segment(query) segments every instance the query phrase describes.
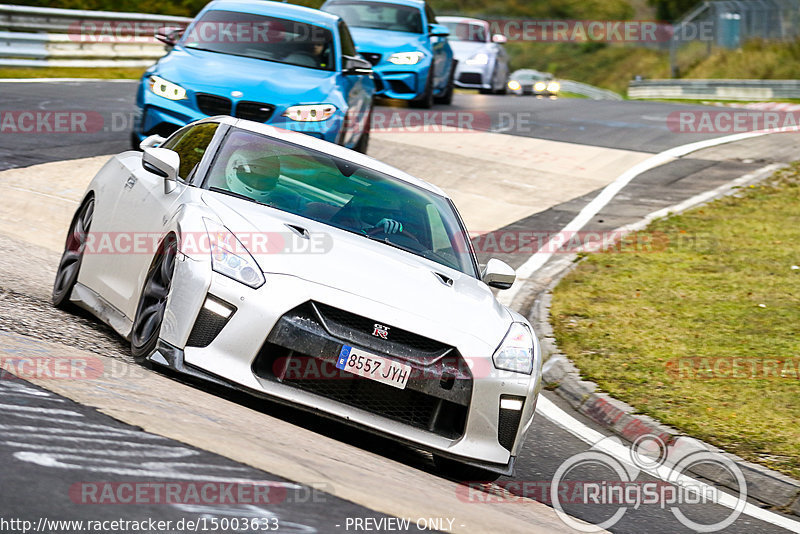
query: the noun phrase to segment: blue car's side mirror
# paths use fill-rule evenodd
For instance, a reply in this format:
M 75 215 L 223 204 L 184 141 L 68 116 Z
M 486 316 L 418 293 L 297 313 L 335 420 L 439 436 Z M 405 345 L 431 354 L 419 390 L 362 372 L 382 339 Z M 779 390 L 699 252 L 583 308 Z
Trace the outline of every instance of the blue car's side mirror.
M 438 24 L 429 24 L 429 35 L 433 37 L 446 37 L 450 35 L 450 32 L 446 25 Z
M 360 57 L 352 56 L 344 56 L 343 59 L 344 65 L 343 74 L 348 75 L 367 75 L 373 73 L 372 64 L 368 61 Z

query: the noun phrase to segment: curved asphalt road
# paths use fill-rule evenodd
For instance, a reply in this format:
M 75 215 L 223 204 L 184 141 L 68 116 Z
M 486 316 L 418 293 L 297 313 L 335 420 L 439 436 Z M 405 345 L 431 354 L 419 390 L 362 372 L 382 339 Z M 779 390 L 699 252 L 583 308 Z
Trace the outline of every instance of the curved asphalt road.
M 609 102 L 464 95 L 456 95 L 454 107 L 439 110 L 484 113 L 491 119 L 491 131 L 597 146 L 656 152 L 710 136 L 674 135 L 664 122 L 670 112 L 691 107 L 649 102 Z M 93 133 L 64 135 L 54 134 L 0 134 L 0 169 L 117 152 L 128 148 L 129 119 L 135 83 L 77 82 L 53 84 L 40 83 L 0 84 L 0 112 L 34 110 L 53 111 L 70 110 L 99 112 L 105 119 L 104 127 Z M 668 204 L 696 190 L 704 190 L 753 169 L 753 161 L 744 161 L 721 168 L 704 160 L 688 160 L 645 175 L 632 193 L 620 198 L 596 224 L 613 226 L 659 208 L 657 200 Z M 5 457 L 0 493 L 0 516 L 48 516 L 56 518 L 79 517 L 83 512 L 68 512 L 70 504 L 57 501 L 53 488 L 63 488 L 77 481 L 68 472 L 36 469 L 21 471 L 20 463 Z M 535 488 L 551 480 L 558 467 L 570 456 L 586 451 L 589 446 L 552 422 L 538 415 L 523 453 L 518 460 L 516 482 L 529 482 L 528 496 L 547 501 Z M 332 525 L 346 515 L 382 516 L 328 496 L 322 508 L 308 504 L 281 507 L 274 512 L 291 523 L 294 530 L 344 531 Z M 7 387 L 0 391 L 0 402 L 8 406 L 0 420 L 6 426 L 20 414 L 30 416 L 31 412 L 18 407 L 39 408 L 65 407 L 97 420 L 101 416 L 65 400 L 53 399 L 40 390 L 23 391 L 26 385 L 20 381 L 17 391 Z M 624 533 L 657 532 L 691 532 L 667 509 L 646 505 L 628 512 L 610 531 Z M 26 325 L 21 318 L 31 306 L 47 309 L 43 293 L 14 293 L 15 288 L 0 281 L 0 303 L 15 305 L 17 312 L 12 314 L 7 306 L 0 306 L 0 330 L 25 334 L 37 331 L 36 325 Z M 516 223 L 512 227 L 558 229 L 592 197 L 588 195 Z M 573 504 L 565 506 L 568 513 L 588 521 L 599 522 L 611 516 L 616 506 Z M 362 434 L 323 423 L 325 434 L 371 450 L 376 442 Z M 386 457 L 401 456 L 406 463 L 426 470 L 430 468 L 429 459 L 377 440 Z M 726 532 L 785 532 L 777 527 L 742 515 Z M 727 515 L 728 510 L 713 504 L 682 508 L 695 519 L 707 523 Z M 77 327 L 84 334 L 101 338 L 105 346 L 120 345 L 107 329 L 82 321 Z M 202 469 L 237 468 L 232 462 L 196 450 Z M 291 422 L 320 431 L 320 422 L 312 417 L 289 415 Z M 590 480 L 608 480 L 608 473 L 600 469 L 589 470 L 582 475 Z M 143 509 L 132 515 L 159 515 L 172 519 L 177 513 Z M 58 422 L 41 420 L 35 423 L 56 428 L 64 425 L 62 416 Z M 269 479 L 270 474 L 241 471 L 251 477 Z M 2 241 L 3 252 L 11 253 L 14 245 Z M 575 417 L 594 429 L 594 423 L 574 413 Z M 40 333 L 43 338 L 58 336 L 44 328 Z M 102 420 L 97 424 L 124 427 L 118 423 Z M 147 441 L 148 435 L 135 435 L 131 440 Z M 524 117 L 525 125 L 511 123 Z M 4 272 L 10 263 L 0 262 Z M 191 514 L 202 515 L 203 511 L 190 510 Z M 12 453 L 5 447 L 0 456 Z M 519 506 L 511 502 L 496 506 Z M 238 398 L 245 405 L 250 400 Z M 548 395 L 556 404 L 561 401 Z

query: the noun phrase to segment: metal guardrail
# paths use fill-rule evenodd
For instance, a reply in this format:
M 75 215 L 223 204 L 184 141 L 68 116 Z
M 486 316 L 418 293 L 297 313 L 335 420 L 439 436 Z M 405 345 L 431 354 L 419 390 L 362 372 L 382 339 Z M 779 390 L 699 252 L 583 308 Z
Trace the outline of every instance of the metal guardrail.
M 23 6 L 0 4 L 0 66 L 45 67 L 147 67 L 165 54 L 165 47 L 153 37 L 154 30 L 162 26 L 187 26 L 191 18 L 132 13 L 77 10 Z
M 672 99 L 707 100 L 764 101 L 779 99 L 800 99 L 800 80 L 740 80 L 710 79 L 706 80 L 672 79 L 630 81 L 628 89 L 628 97 L 632 99 Z
M 623 100 L 622 96 L 615 92 L 579 82 L 570 80 L 559 80 L 561 91 L 582 95 L 594 100 Z

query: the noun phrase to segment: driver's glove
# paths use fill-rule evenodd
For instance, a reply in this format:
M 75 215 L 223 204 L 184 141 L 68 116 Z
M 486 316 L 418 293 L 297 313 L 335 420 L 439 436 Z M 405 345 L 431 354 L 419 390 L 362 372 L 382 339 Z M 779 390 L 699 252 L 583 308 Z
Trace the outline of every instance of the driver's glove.
M 384 218 L 378 222 L 375 226 L 375 228 L 382 228 L 385 234 L 394 234 L 402 232 L 403 228 L 402 223 L 392 219 Z

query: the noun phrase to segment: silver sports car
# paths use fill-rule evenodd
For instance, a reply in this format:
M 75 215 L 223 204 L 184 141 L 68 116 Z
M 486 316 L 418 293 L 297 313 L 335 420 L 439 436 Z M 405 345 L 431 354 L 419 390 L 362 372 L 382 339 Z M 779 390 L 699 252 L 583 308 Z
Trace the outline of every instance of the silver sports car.
M 461 17 L 441 16 L 436 19 L 450 30 L 448 38 L 455 56 L 458 61 L 454 80 L 457 87 L 479 90 L 483 94 L 505 94 L 507 90 L 507 82 L 509 74 L 509 57 L 503 45 L 508 39 L 502 34 L 492 35 L 490 24 L 483 20 Z
M 134 358 L 335 418 L 430 451 L 443 471 L 462 478 L 492 478 L 513 472 L 514 460 L 531 425 L 541 381 L 541 356 L 538 342 L 527 320 L 496 302 L 491 288 L 506 289 L 515 281 L 514 270 L 495 259 L 480 270 L 466 230 L 451 200 L 440 189 L 363 155 L 311 137 L 232 117 L 214 117 L 190 124 L 166 139 L 153 136 L 142 142 L 143 152 L 131 151 L 112 157 L 92 180 L 73 219 L 54 285 L 53 302 L 64 309 L 76 304 L 94 314 L 131 342 Z

